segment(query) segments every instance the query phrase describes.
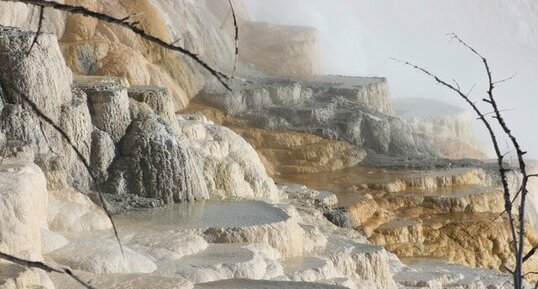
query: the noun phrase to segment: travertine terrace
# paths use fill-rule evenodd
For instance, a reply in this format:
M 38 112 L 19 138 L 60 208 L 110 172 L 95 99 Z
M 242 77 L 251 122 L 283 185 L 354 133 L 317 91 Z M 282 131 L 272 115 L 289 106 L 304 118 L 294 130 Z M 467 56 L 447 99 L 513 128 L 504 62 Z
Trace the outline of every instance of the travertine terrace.
M 320 76 L 319 41 L 315 29 L 253 22 L 240 0 L 233 0 L 236 16 L 244 31 L 236 78 L 230 81 L 231 91 L 225 90 L 207 72 L 186 57 L 154 45 L 117 26 L 83 16 L 46 10 L 43 32 L 29 55 L 25 53 L 35 37 L 28 22 L 37 12 L 25 4 L 0 1 L 0 196 L 0 252 L 69 269 L 96 288 L 137 289 L 156 288 L 335 288 L 501 288 L 511 277 L 502 268 L 511 258 L 506 224 L 502 218 L 491 221 L 504 209 L 494 164 L 461 157 L 478 158 L 482 156 L 466 115 L 455 112 L 436 118 L 409 111 L 409 105 L 393 102 L 386 77 Z M 233 27 L 223 26 L 228 1 L 160 0 L 67 0 L 71 3 L 118 16 L 133 14 L 146 31 L 195 52 L 220 70 L 231 71 L 234 57 Z M 0 289 L 85 288 L 67 275 L 18 265 L 1 259 L 0 264 Z M 121 251 L 110 221 L 100 202 L 101 193 L 111 213 L 122 245 Z M 45 121 L 21 99 L 24 94 L 51 122 Z M 531 246 L 538 243 L 532 228 L 525 241 Z M 527 264 L 529 270 L 538 269 L 538 259 L 532 257 Z M 518 181 L 517 174 L 510 174 L 512 184 Z M 462 154 L 450 153 L 463 148 Z

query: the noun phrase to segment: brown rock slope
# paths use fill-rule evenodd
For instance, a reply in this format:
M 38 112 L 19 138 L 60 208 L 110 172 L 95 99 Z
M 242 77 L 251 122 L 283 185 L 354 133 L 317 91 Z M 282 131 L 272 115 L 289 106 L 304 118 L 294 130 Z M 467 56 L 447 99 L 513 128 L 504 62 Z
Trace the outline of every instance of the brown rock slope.
M 507 221 L 497 216 L 504 210 L 502 193 L 488 173 L 481 169 L 467 168 L 430 171 L 355 168 L 321 174 L 299 175 L 282 175 L 276 178 L 282 182 L 303 183 L 313 188 L 336 191 L 341 206 L 345 207 L 356 228 L 365 233 L 369 240 L 402 257 L 439 257 L 454 262 L 479 267 L 502 270 L 505 265 L 509 267 L 513 257 L 510 247 L 511 238 Z M 536 232 L 531 227 L 525 241 L 528 249 L 538 242 Z M 529 271 L 538 268 L 538 257 L 532 257 L 526 264 Z

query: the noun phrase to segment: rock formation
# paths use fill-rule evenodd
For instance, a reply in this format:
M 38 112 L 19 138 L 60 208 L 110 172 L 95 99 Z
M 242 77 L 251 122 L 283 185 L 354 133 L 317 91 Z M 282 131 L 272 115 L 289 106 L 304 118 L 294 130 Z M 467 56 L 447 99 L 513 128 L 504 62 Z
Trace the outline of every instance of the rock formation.
M 356 147 L 344 141 L 326 139 L 313 134 L 289 131 L 258 128 L 249 127 L 247 122 L 231 116 L 225 116 L 222 111 L 193 101 L 183 112 L 202 114 L 216 123 L 230 128 L 237 133 L 253 146 L 260 157 L 269 175 L 282 174 L 289 174 L 312 173 L 337 170 L 352 167 L 360 163 L 367 155 L 365 150 Z
M 401 104 L 393 105 L 386 79 L 319 75 L 316 32 L 310 29 L 251 22 L 240 1 L 233 0 L 238 19 L 244 29 L 238 74 L 242 79 L 230 81 L 233 91 L 225 91 L 194 62 L 141 39 L 119 27 L 78 15 L 46 11 L 45 31 L 28 57 L 27 52 L 36 33 L 13 27 L 0 26 L 0 147 L 0 252 L 71 268 L 81 278 L 100 288 L 500 288 L 511 276 L 498 271 L 512 259 L 504 220 L 490 221 L 503 210 L 497 176 L 490 165 L 475 161 L 449 161 L 439 157 L 473 156 L 474 143 L 457 142 L 462 138 L 472 139 L 468 121 L 456 113 L 439 118 L 403 114 Z M 142 1 L 67 0 L 69 4 L 81 5 L 117 16 L 130 15 L 150 33 L 200 54 L 211 65 L 226 72 L 233 67 L 234 34 L 223 3 L 215 0 L 199 1 L 146 0 Z M 0 260 L 0 289 L 52 288 L 82 288 L 66 274 L 46 273 Z M 0 3 L 0 23 L 26 27 L 35 11 L 20 3 Z M 110 207 L 124 251 L 120 250 L 108 215 L 102 210 L 99 192 Z M 465 155 L 450 155 L 442 143 L 468 148 Z M 538 240 L 531 229 L 526 240 L 528 246 L 538 244 Z M 529 271 L 538 268 L 536 256 L 527 263 Z M 460 266 L 431 258 L 439 256 Z M 487 267 L 478 270 L 464 265 Z
M 439 101 L 417 98 L 410 99 L 395 99 L 396 114 L 403 119 L 405 123 L 412 127 L 413 131 L 420 134 L 429 139 L 436 149 L 442 156 L 453 159 L 469 158 L 476 159 L 486 159 L 483 146 L 477 138 L 473 128 L 474 120 L 470 113 L 458 107 L 445 104 Z
M 358 147 L 370 150 L 377 154 L 427 158 L 438 154 L 428 146 L 426 141 L 414 134 L 412 129 L 393 115 L 386 80 L 377 78 L 361 78 L 328 76 L 326 77 L 316 77 L 302 81 L 294 81 L 282 79 L 254 79 L 236 85 L 233 92 L 226 92 L 217 87 L 209 86 L 199 96 L 199 101 L 219 109 L 225 113 L 247 119 L 250 126 L 256 127 L 312 133 L 325 138 L 346 141 Z M 374 101 L 379 91 L 383 97 Z
M 461 264 L 502 270 L 502 265 L 511 262 L 513 255 L 506 245 L 511 239 L 506 221 L 501 218 L 496 218 L 504 209 L 503 193 L 495 186 L 498 182 L 495 171 L 472 168 L 420 171 L 408 169 L 382 169 L 355 168 L 328 173 L 305 175 L 283 175 L 276 179 L 282 182 L 296 182 L 306 184 L 314 188 L 337 192 L 339 205 L 345 208 L 349 219 L 374 243 L 381 245 L 401 257 L 439 257 Z M 535 230 L 530 227 L 526 241 L 528 247 L 537 242 Z M 526 265 L 530 268 L 536 266 L 536 259 L 529 259 Z
M 190 60 L 179 54 L 165 50 L 137 37 L 131 32 L 108 23 L 74 14 L 65 14 L 46 8 L 44 31 L 55 33 L 60 41 L 60 45 L 67 64 L 75 74 L 86 75 L 124 76 L 132 85 L 147 85 L 165 87 L 169 90 L 177 109 L 182 108 L 200 91 L 206 81 L 204 71 Z M 228 4 L 213 0 L 201 1 L 189 0 L 179 3 L 173 0 L 157 1 L 145 0 L 134 3 L 128 0 L 116 1 L 112 3 L 102 0 L 67 0 L 67 4 L 82 5 L 91 9 L 120 17 L 127 15 L 136 15 L 135 19 L 144 30 L 168 42 L 173 42 L 199 55 L 210 64 L 226 73 L 230 73 L 234 65 L 233 21 L 227 14 Z M 247 37 L 240 43 L 245 64 L 240 65 L 240 70 L 250 73 L 252 70 L 296 76 L 306 76 L 319 72 L 318 40 L 314 29 L 306 28 L 272 25 L 251 22 L 245 9 L 240 1 L 233 1 L 235 10 L 242 27 L 242 31 Z M 30 20 L 36 18 L 38 11 L 20 3 L 0 3 L 3 12 L 0 16 L 0 25 L 20 26 L 27 29 L 32 28 Z M 264 65 L 259 61 L 268 53 L 272 53 L 279 61 L 269 61 Z M 267 38 L 271 39 L 272 46 L 268 47 L 260 45 Z M 296 60 L 294 63 L 279 60 L 283 57 Z M 287 36 L 294 36 L 296 41 L 291 45 Z M 250 62 L 254 62 L 260 67 L 251 67 Z M 277 46 L 278 53 L 271 52 Z M 259 39 L 264 34 L 266 38 Z M 280 62 L 280 67 L 274 66 Z

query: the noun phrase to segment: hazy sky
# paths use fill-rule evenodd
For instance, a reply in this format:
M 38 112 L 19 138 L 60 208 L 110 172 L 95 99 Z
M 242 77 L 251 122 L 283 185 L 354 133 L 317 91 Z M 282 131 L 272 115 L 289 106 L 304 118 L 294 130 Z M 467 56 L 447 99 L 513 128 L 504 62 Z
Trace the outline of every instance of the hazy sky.
M 454 32 L 467 41 L 489 59 L 496 79 L 503 79 L 517 72 L 516 78 L 498 87 L 498 98 L 513 129 L 533 158 L 538 158 L 538 99 L 538 49 L 538 1 L 534 0 L 333 0 L 244 0 L 251 15 L 256 20 L 282 24 L 314 26 L 320 30 L 322 59 L 326 73 L 368 76 L 383 76 L 388 77 L 393 97 L 429 97 L 464 107 L 464 103 L 458 98 L 419 73 L 391 60 L 391 57 L 407 60 L 425 67 L 448 79 L 456 79 L 465 89 L 477 84 L 472 95 L 477 101 L 484 97 L 486 79 L 480 61 L 455 42 L 450 42 L 446 34 Z M 485 138 L 484 130 L 477 125 L 480 134 Z

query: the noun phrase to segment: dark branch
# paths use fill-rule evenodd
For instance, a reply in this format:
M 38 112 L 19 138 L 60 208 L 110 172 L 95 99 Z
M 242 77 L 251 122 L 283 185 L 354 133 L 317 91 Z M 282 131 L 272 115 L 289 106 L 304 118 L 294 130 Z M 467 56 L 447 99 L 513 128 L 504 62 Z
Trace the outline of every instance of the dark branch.
M 233 17 L 233 23 L 235 30 L 235 49 L 234 64 L 230 79 L 233 79 L 237 66 L 239 53 L 239 29 L 236 15 L 232 0 L 228 0 L 230 6 L 230 10 Z
M 74 142 L 65 131 L 61 128 L 49 117 L 30 99 L 13 84 L 9 80 L 5 80 L 2 86 L 4 88 L 4 92 L 7 93 L 7 88 L 8 88 L 15 92 L 20 98 L 23 102 L 27 104 L 34 113 L 41 119 L 54 128 L 69 145 L 73 150 L 88 172 L 93 181 L 97 183 L 97 178 L 91 169 L 88 161 L 81 152 L 76 146 Z M 110 221 L 116 238 L 118 242 L 122 255 L 124 254 L 123 247 L 119 237 L 118 231 L 115 224 L 109 209 L 103 196 L 99 189 L 97 190 L 102 206 Z
M 518 141 L 508 126 L 501 113 L 493 93 L 495 82 L 493 82 L 491 70 L 487 59 L 463 41 L 458 36 L 453 35 L 458 41 L 473 52 L 473 53 L 481 58 L 486 72 L 488 76 L 489 88 L 487 92 L 489 99 L 489 103 L 495 112 L 495 118 L 502 129 L 512 143 L 517 155 L 518 159 L 519 170 L 523 177 L 520 194 L 520 201 L 518 218 L 519 224 L 518 240 L 519 244 L 519 250 L 515 250 L 516 256 L 516 274 L 521 275 L 522 265 L 524 257 L 523 256 L 523 251 L 525 231 L 525 223 L 524 223 L 526 196 L 528 192 L 527 187 L 528 177 L 526 169 L 526 164 L 523 156 L 527 153 L 523 151 Z
M 498 140 L 491 125 L 484 115 L 473 101 L 471 101 L 469 97 L 460 90 L 449 83 L 441 79 L 436 75 L 423 68 L 413 64 L 395 59 L 393 59 L 399 62 L 418 70 L 430 77 L 431 77 L 438 83 L 453 91 L 466 101 L 477 115 L 479 120 L 484 124 L 491 138 L 497 158 L 500 176 L 504 193 L 503 195 L 505 204 L 505 208 L 504 209 L 508 216 L 509 220 L 510 229 L 513 241 L 513 249 L 516 254 L 518 253 L 517 237 L 512 209 L 510 193 L 507 175 L 507 171 L 504 166 L 503 161 L 504 157 L 501 152 Z M 475 50 L 460 40 L 457 36 L 453 35 L 453 38 L 458 40 L 482 58 Z M 489 71 L 489 66 L 485 60 L 485 63 L 488 73 L 488 79 L 491 79 L 491 74 Z M 490 91 L 494 88 L 491 86 Z
M 528 193 L 527 185 L 530 177 L 527 173 L 524 156 L 527 152 L 522 150 L 519 143 L 508 126 L 503 117 L 497 103 L 493 93 L 495 85 L 512 79 L 515 75 L 499 81 L 493 81 L 492 72 L 488 61 L 476 50 L 453 33 L 449 34 L 452 40 L 456 40 L 474 54 L 480 58 L 487 75 L 488 83 L 487 98 L 481 99 L 493 108 L 493 117 L 502 129 L 505 135 L 509 138 L 518 158 L 519 171 L 522 176 L 522 181 L 518 191 L 512 199 L 507 178 L 508 169 L 504 167 L 503 160 L 509 154 L 501 154 L 497 136 L 493 131 L 492 126 L 486 118 L 489 113 L 484 114 L 478 108 L 475 103 L 469 99 L 468 94 L 464 94 L 461 90 L 459 84 L 454 80 L 455 86 L 441 79 L 423 68 L 419 67 L 408 62 L 403 63 L 414 68 L 435 79 L 436 82 L 448 88 L 462 97 L 472 108 L 486 127 L 492 140 L 497 158 L 501 181 L 504 192 L 504 202 L 505 210 L 500 214 L 507 213 L 509 220 L 510 230 L 512 235 L 513 251 L 515 255 L 515 266 L 514 270 L 507 270 L 512 273 L 514 280 L 514 287 L 519 289 L 523 287 L 523 277 L 528 274 L 522 275 L 523 269 L 523 262 L 533 256 L 538 248 L 538 246 L 534 247 L 523 257 L 525 232 L 525 211 L 526 197 Z M 519 204 L 517 218 L 517 222 L 512 214 L 512 210 L 515 202 L 519 196 Z
M 83 286 L 88 289 L 97 289 L 97 288 L 84 281 L 78 276 L 74 273 L 68 268 L 55 268 L 42 262 L 36 261 L 31 261 L 23 259 L 1 252 L 0 253 L 0 258 L 5 260 L 22 266 L 31 268 L 40 269 L 49 273 L 53 272 L 62 274 L 66 274 Z
M 522 259 L 523 264 L 525 262 L 531 257 L 533 256 L 538 248 L 538 245 L 534 246 Z
M 28 51 L 27 56 L 29 56 L 34 46 L 37 42 L 42 30 L 42 26 L 44 18 L 44 7 L 40 6 L 39 9 L 40 9 L 39 11 L 38 28 L 35 36 L 32 42 Z
M 130 30 L 144 39 L 170 50 L 176 51 L 192 59 L 201 66 L 212 74 L 226 89 L 231 90 L 227 83 L 224 81 L 230 78 L 229 77 L 213 68 L 196 54 L 188 50 L 165 41 L 158 37 L 149 34 L 144 30 L 138 27 L 136 22 L 128 22 L 129 17 L 118 18 L 102 13 L 96 12 L 81 6 L 76 6 L 45 0 L 5 0 L 3 1 L 19 2 L 44 7 L 49 7 L 58 10 L 68 12 L 68 13 L 79 14 L 89 17 L 95 18 L 103 21 L 121 26 Z

